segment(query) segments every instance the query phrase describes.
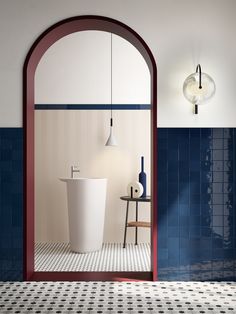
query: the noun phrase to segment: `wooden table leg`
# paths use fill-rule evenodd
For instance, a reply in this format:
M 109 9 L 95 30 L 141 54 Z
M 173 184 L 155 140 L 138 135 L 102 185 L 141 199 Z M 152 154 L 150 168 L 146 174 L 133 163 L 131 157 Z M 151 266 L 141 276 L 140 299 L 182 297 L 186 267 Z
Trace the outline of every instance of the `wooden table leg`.
M 138 228 L 136 225 L 135 230 L 135 245 L 139 244 L 137 243 L 138 237 Z M 136 200 L 136 223 L 138 220 L 138 203 Z
M 125 224 L 124 239 L 123 248 L 125 248 L 126 244 L 126 239 L 127 229 L 128 217 L 129 205 L 129 201 L 127 201 L 126 215 Z

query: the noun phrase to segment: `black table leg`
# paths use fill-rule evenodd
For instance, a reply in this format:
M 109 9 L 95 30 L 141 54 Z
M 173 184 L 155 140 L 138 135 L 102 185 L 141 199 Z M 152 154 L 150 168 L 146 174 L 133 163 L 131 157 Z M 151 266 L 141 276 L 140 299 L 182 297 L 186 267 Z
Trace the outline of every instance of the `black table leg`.
M 126 215 L 125 224 L 124 239 L 123 247 L 124 249 L 126 245 L 126 241 L 127 227 L 128 217 L 129 205 L 129 201 L 127 201 Z
M 137 243 L 138 237 L 138 228 L 136 225 L 135 230 L 135 245 L 139 244 Z M 138 203 L 136 200 L 136 223 L 138 220 Z

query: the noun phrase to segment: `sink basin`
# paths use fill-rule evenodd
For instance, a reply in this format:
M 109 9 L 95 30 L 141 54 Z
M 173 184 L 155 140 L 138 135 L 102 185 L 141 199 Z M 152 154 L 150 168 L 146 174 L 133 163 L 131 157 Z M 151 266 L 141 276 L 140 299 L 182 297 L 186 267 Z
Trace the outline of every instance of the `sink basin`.
M 68 216 L 69 220 L 69 232 L 70 246 L 72 251 L 80 253 L 85 253 L 101 249 L 103 241 L 104 220 L 105 216 L 106 195 L 107 179 L 105 178 L 60 178 L 60 180 L 66 183 L 67 189 Z

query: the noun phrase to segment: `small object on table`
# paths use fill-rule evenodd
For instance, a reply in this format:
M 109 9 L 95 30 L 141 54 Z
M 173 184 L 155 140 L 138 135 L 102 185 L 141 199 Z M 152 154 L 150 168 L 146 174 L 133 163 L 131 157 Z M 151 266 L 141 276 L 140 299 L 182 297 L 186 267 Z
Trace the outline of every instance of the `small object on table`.
M 141 172 L 139 174 L 139 182 L 142 184 L 143 188 L 143 192 L 141 196 L 142 197 L 146 197 L 146 173 L 144 171 L 144 156 L 142 156 L 141 159 Z
M 142 184 L 137 181 L 132 181 L 134 182 L 129 183 L 127 189 L 128 196 L 134 198 L 132 197 L 136 198 L 140 197 L 143 193 L 143 188 Z
M 126 213 L 125 223 L 124 238 L 123 248 L 125 248 L 126 244 L 127 227 L 135 227 L 135 245 L 139 244 L 138 243 L 138 227 L 142 227 L 149 228 L 151 227 L 151 223 L 150 222 L 142 221 L 138 221 L 138 203 L 141 202 L 151 202 L 151 198 L 150 196 L 142 197 L 139 198 L 127 196 L 121 196 L 120 199 L 125 201 L 127 202 Z M 128 222 L 129 204 L 130 201 L 132 201 L 136 202 L 136 220 L 131 222 Z

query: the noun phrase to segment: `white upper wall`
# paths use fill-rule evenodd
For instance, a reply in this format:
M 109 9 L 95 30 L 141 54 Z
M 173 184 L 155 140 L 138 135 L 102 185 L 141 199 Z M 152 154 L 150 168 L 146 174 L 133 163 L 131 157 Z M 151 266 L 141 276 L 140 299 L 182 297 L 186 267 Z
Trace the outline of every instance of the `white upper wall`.
M 0 59 L 0 93 L 1 97 L 0 114 L 0 127 L 22 127 L 22 74 L 23 64 L 27 53 L 35 39 L 47 28 L 62 19 L 77 15 L 91 14 L 107 16 L 122 21 L 138 32 L 150 47 L 157 62 L 158 74 L 158 127 L 236 127 L 236 113 L 234 85 L 235 81 L 234 75 L 236 66 L 236 44 L 235 37 L 236 21 L 235 17 L 236 7 L 236 0 L 177 0 L 130 0 L 126 1 L 110 0 L 101 0 L 97 1 L 89 0 L 0 0 L 0 40 L 1 44 Z M 182 85 L 185 78 L 194 71 L 199 62 L 202 66 L 202 70 L 214 78 L 216 85 L 216 94 L 210 103 L 201 107 L 197 116 L 192 115 L 192 107 L 184 98 L 182 92 Z
M 35 80 L 35 104 L 111 104 L 111 74 L 112 76 L 112 98 L 114 104 L 150 104 L 150 73 L 146 63 L 142 56 L 136 48 L 127 41 L 119 36 L 112 35 L 112 75 L 111 72 L 111 34 L 107 32 L 97 31 L 84 31 L 71 34 L 60 39 L 48 49 L 41 59 L 36 71 Z

